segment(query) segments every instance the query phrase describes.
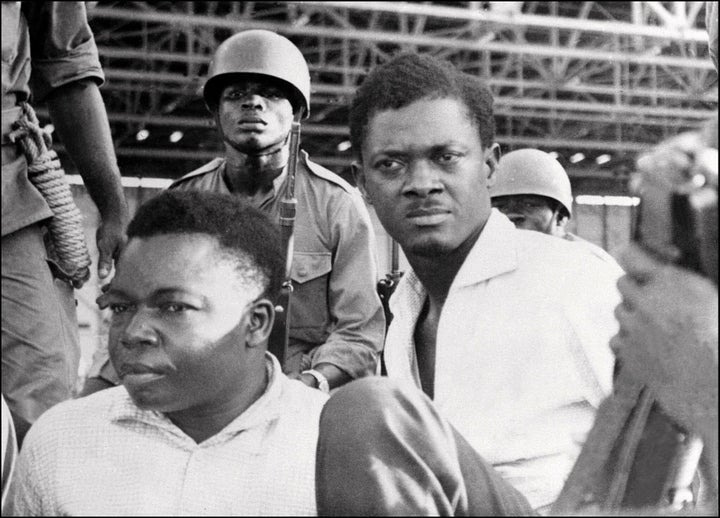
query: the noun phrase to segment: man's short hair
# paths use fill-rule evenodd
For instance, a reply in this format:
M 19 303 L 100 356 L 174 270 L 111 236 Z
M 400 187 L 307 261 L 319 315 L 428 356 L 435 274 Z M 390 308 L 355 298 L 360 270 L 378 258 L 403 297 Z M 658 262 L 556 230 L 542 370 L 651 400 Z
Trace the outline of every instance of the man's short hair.
M 495 136 L 495 127 L 493 113 L 493 96 L 487 85 L 478 78 L 459 71 L 450 64 L 430 56 L 410 53 L 405 53 L 397 56 L 390 61 L 373 69 L 358 89 L 351 105 L 349 121 L 352 146 L 356 155 L 360 157 L 368 122 L 378 112 L 386 110 L 397 110 L 425 98 L 434 99 L 453 98 L 463 103 L 468 109 L 472 122 L 476 125 L 483 147 L 488 147 L 493 143 Z
M 275 300 L 283 281 L 285 264 L 279 229 L 265 214 L 233 195 L 199 191 L 182 191 L 168 190 L 141 205 L 127 228 L 128 238 L 145 238 L 169 234 L 204 234 L 215 238 L 226 257 L 236 262 L 239 275 L 245 281 L 258 284 L 263 290 L 263 296 Z

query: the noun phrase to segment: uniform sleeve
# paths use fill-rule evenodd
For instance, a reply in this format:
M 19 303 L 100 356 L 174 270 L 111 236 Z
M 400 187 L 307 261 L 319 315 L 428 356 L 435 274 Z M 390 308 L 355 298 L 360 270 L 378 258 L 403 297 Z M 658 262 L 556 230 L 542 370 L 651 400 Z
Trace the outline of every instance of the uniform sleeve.
M 376 291 L 377 274 L 374 235 L 369 215 L 359 195 L 351 194 L 346 196 L 330 219 L 333 239 L 336 244 L 328 290 L 328 302 L 332 326 L 327 342 L 316 349 L 312 358 L 312 366 L 322 363 L 333 364 L 355 378 L 375 374 L 379 353 L 382 349 L 385 330 L 385 320 L 381 303 Z
M 30 85 L 36 100 L 43 100 L 53 89 L 81 79 L 90 78 L 99 85 L 103 83 L 104 79 L 93 34 L 87 20 L 85 2 L 23 2 L 23 11 L 28 23 L 31 42 L 32 71 Z

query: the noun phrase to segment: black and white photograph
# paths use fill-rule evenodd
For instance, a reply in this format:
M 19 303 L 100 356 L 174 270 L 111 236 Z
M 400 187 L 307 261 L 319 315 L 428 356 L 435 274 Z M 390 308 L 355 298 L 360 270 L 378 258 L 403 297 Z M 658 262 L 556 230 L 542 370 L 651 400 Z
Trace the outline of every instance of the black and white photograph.
M 32 1 L 2 1 L 2 516 L 718 516 L 718 2 L 310 1 Z

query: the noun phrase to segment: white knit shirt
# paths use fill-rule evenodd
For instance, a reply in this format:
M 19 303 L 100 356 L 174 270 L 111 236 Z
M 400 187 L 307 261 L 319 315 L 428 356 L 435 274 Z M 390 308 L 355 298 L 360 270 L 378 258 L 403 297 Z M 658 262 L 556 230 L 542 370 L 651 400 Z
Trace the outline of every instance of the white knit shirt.
M 557 496 L 593 420 L 597 405 L 611 390 L 614 358 L 608 344 L 618 327 L 613 312 L 620 299 L 615 285 L 623 270 L 591 253 L 585 246 L 533 231 L 519 230 L 502 214 L 494 208 L 486 226 L 454 279 L 440 315 L 436 339 L 434 402 L 440 413 L 452 423 L 468 442 L 538 509 L 549 505 Z M 415 327 L 427 294 L 416 274 L 411 270 L 404 275 L 390 301 L 394 318 L 387 334 L 384 354 L 388 376 L 406 384 L 420 387 L 414 339 Z
M 161 413 L 138 409 L 122 386 L 106 390 L 81 399 L 64 402 L 47 411 L 33 426 L 26 438 L 18 461 L 14 515 L 165 515 L 266 515 L 315 515 L 315 457 L 320 412 L 328 396 L 284 376 L 275 357 L 267 355 L 269 382 L 265 393 L 243 413 L 216 435 L 198 444 Z

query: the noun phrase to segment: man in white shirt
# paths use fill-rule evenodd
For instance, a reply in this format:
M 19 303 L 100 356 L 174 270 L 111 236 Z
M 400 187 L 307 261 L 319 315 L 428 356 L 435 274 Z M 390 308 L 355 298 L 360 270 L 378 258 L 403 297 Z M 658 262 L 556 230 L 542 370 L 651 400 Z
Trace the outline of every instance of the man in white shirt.
M 607 344 L 618 328 L 612 312 L 619 299 L 615 284 L 622 271 L 575 244 L 537 232 L 517 229 L 507 217 L 491 207 L 489 191 L 499 154 L 495 143 L 491 93 L 481 82 L 429 57 L 405 54 L 372 71 L 357 92 L 350 114 L 351 138 L 359 160 L 353 167 L 359 188 L 374 207 L 383 226 L 401 246 L 411 267 L 399 284 L 389 304 L 394 317 L 386 337 L 385 352 L 386 373 L 402 387 L 420 387 L 434 402 L 435 407 L 478 453 L 527 498 L 535 510 L 546 510 L 559 493 L 593 419 L 598 404 L 612 387 L 613 356 Z M 344 434 L 343 442 L 352 440 L 345 425 L 332 426 L 334 405 L 321 423 L 321 442 L 332 450 L 333 434 Z M 319 455 L 327 476 L 332 479 L 332 460 Z M 337 501 L 343 490 L 333 493 L 330 487 L 328 501 Z M 372 441 L 357 441 L 360 448 L 373 448 Z M 402 466 L 411 456 L 399 455 L 395 461 Z M 373 456 L 373 452 L 359 451 L 356 456 Z
M 124 385 L 60 404 L 44 414 L 29 431 L 18 460 L 13 512 L 19 515 L 315 515 L 314 466 L 319 414 L 327 396 L 297 381 L 288 380 L 266 347 L 274 316 L 273 298 L 277 295 L 284 273 L 283 253 L 278 230 L 265 215 L 227 194 L 169 191 L 142 205 L 128 228 L 129 241 L 122 254 L 105 301 L 113 312 L 109 335 L 110 358 Z

